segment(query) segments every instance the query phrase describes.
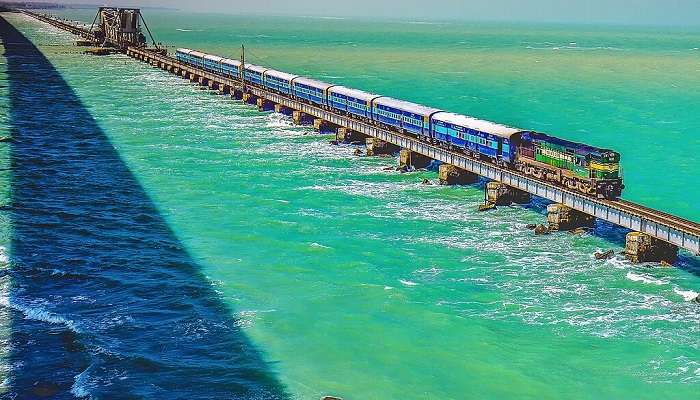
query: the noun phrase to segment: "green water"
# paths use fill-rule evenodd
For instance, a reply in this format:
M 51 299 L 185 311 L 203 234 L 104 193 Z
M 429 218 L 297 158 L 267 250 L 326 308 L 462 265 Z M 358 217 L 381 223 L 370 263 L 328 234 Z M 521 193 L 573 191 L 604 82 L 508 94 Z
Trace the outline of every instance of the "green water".
M 698 259 L 685 257 L 678 269 L 631 265 L 618 258 L 602 263 L 590 255 L 598 249 L 620 249 L 623 232 L 603 225 L 596 235 L 535 237 L 524 225 L 542 222 L 541 204 L 530 208 L 507 207 L 485 214 L 474 212 L 484 195 L 478 187 L 457 188 L 419 185 L 422 178 L 435 179 L 435 173 L 400 174 L 383 170 L 396 160 L 352 157 L 353 148 L 329 146 L 327 139 L 278 115 L 259 113 L 252 108 L 202 90 L 173 76 L 121 56 L 99 58 L 80 55 L 70 36 L 19 16 L 7 17 L 39 46 L 81 98 L 182 241 L 201 265 L 222 299 L 233 307 L 242 327 L 292 394 L 302 400 L 333 393 L 348 399 L 483 399 L 560 398 L 585 399 L 696 398 L 700 390 L 700 307 L 686 300 L 700 289 Z M 159 41 L 236 57 L 242 40 L 248 48 L 247 61 L 610 148 L 622 153 L 626 185 L 624 197 L 698 221 L 700 128 L 700 32 L 591 27 L 413 23 L 295 18 L 237 17 L 148 12 L 146 20 Z M 90 23 L 92 16 L 75 12 L 71 15 Z

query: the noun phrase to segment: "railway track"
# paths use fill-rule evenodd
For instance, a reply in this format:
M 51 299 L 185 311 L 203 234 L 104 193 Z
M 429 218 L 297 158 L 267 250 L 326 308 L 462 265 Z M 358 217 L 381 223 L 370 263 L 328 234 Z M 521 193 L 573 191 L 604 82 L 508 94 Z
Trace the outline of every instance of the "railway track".
M 700 224 L 686 219 L 682 218 L 657 210 L 623 199 L 620 199 L 615 201 L 605 201 L 609 206 L 617 208 L 628 213 L 652 220 L 668 224 L 670 220 L 679 230 L 683 230 L 692 235 L 700 235 Z

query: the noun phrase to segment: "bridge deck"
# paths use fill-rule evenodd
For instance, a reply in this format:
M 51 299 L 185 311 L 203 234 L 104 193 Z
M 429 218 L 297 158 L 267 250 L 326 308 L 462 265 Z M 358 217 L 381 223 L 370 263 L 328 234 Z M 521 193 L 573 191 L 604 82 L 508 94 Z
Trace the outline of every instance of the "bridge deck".
M 517 172 L 499 167 L 489 163 L 473 159 L 461 153 L 444 149 L 438 146 L 422 142 L 414 137 L 376 126 L 311 105 L 298 100 L 251 85 L 246 85 L 246 90 L 254 95 L 330 122 L 422 154 L 434 159 L 441 161 L 555 202 L 564 204 L 572 208 L 617 225 L 636 231 L 645 233 L 689 251 L 700 256 L 700 224 L 621 199 L 614 201 L 594 198 L 525 176 Z M 176 59 L 144 49 L 129 47 L 126 54 L 148 61 L 160 63 L 164 67 L 173 67 L 232 88 L 243 89 L 240 81 L 209 72 L 184 64 L 179 63 Z M 46 21 L 57 27 L 79 34 L 85 34 L 85 31 L 58 21 Z M 28 13 L 42 20 L 47 18 Z

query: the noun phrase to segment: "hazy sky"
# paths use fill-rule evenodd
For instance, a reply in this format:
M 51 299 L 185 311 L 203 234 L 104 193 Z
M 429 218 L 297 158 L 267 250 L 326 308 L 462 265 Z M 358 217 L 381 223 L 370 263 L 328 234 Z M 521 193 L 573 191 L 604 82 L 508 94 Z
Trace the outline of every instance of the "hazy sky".
M 251 14 L 334 16 L 374 16 L 407 19 L 454 19 L 477 20 L 546 21 L 587 23 L 604 23 L 678 25 L 700 25 L 700 0 L 514 0 L 305 0 L 126 0 L 122 1 L 98 0 L 52 0 L 61 3 L 99 3 L 146 6 L 162 6 L 201 11 Z

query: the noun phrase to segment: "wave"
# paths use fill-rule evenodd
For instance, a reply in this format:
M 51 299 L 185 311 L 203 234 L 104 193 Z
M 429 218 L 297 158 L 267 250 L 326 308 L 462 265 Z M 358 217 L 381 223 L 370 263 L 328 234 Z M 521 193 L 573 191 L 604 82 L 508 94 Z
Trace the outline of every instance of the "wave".
M 73 384 L 70 391 L 74 396 L 78 398 L 82 398 L 90 396 L 90 393 L 87 387 L 87 376 L 90 370 L 94 366 L 92 364 L 79 374 L 75 376 Z
M 627 278 L 633 281 L 638 281 L 647 284 L 664 285 L 670 282 L 659 279 L 654 278 L 646 274 L 638 274 L 630 271 L 626 275 Z
M 0 299 L 0 305 L 17 311 L 23 314 L 25 319 L 49 323 L 50 324 L 62 325 L 67 327 L 75 333 L 80 333 L 80 331 L 77 327 L 75 322 L 59 315 L 46 310 L 40 307 L 27 305 L 12 301 L 6 296 L 2 296 Z
M 581 47 L 577 45 L 573 45 L 569 45 L 555 46 L 533 46 L 529 45 L 524 48 L 531 50 L 542 50 L 565 51 L 626 51 L 627 49 L 609 46 Z
M 404 285 L 407 286 L 416 286 L 419 284 L 411 281 L 400 279 L 399 278 L 399 282 Z
M 439 22 L 421 21 L 405 21 L 400 23 L 418 25 L 449 25 L 449 23 L 445 22 Z
M 692 290 L 683 290 L 679 288 L 675 287 L 673 290 L 676 294 L 680 295 L 686 301 L 691 301 L 697 298 L 700 294 L 700 293 L 696 292 Z

